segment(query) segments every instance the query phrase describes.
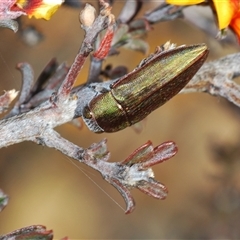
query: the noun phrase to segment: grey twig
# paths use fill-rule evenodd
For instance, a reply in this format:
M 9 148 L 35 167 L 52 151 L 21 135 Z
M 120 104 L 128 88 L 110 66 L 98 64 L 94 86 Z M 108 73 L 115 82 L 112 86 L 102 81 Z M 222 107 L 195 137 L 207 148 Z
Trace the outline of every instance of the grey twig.
M 123 7 L 121 12 L 118 17 L 118 21 L 121 23 L 127 23 L 131 21 L 138 13 L 141 9 L 143 5 L 143 1 L 141 0 L 134 0 L 132 1 L 126 1 L 126 2 Z
M 1 20 L 0 18 L 0 27 L 3 27 L 8 28 L 14 31 L 15 32 L 19 31 L 18 30 L 18 23 L 15 21 L 11 19 Z
M 23 104 L 26 100 L 27 99 L 34 84 L 34 75 L 32 67 L 27 63 L 19 63 L 17 66 L 17 67 L 21 72 L 23 76 L 22 77 L 22 87 L 18 101 L 17 101 L 12 109 L 9 113 L 7 117 L 10 117 L 16 115 L 20 113 L 20 108 L 22 103 Z
M 157 22 L 167 21 L 182 17 L 183 17 L 182 11 L 184 7 L 166 4 L 167 3 L 162 3 L 156 8 L 148 12 L 144 15 L 144 17 L 149 23 L 153 24 Z
M 47 146 L 57 149 L 66 155 L 83 163 L 100 172 L 104 179 L 115 187 L 120 192 L 124 199 L 126 204 L 126 213 L 131 213 L 134 209 L 134 201 L 130 193 L 129 189 L 136 187 L 142 192 L 158 199 L 163 199 L 167 196 L 167 191 L 166 187 L 154 179 L 153 169 L 149 168 L 172 157 L 176 154 L 177 150 L 175 143 L 171 142 L 166 142 L 155 148 L 153 148 L 151 142 L 148 142 L 136 150 L 125 160 L 119 163 L 117 162 L 108 162 L 110 155 L 107 150 L 106 141 L 105 139 L 99 143 L 93 145 L 89 148 L 85 150 L 78 146 L 61 137 L 58 133 L 51 129 L 44 131 L 41 137 L 41 142 Z
M 207 63 L 205 63 L 195 76 L 192 79 L 181 92 L 182 93 L 202 92 L 206 92 L 212 95 L 216 96 L 220 96 L 235 104 L 236 106 L 240 107 L 240 86 L 234 82 L 234 78 L 238 77 L 240 74 L 240 69 L 239 65 L 240 61 L 240 53 L 234 53 L 236 54 L 229 55 L 218 60 Z

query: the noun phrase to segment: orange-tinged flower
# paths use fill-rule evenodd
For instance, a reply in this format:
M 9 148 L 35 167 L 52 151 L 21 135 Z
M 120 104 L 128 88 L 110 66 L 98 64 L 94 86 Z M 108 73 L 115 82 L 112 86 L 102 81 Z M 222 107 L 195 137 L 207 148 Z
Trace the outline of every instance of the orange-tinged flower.
M 49 20 L 63 2 L 65 0 L 17 0 L 16 3 L 15 8 L 23 11 L 27 14 L 29 18 L 34 17 L 38 19 L 42 18 L 46 20 Z
M 240 41 L 240 11 L 238 11 L 233 18 L 230 24 L 230 28 L 235 32 L 238 38 L 239 43 Z
M 180 5 L 193 5 L 201 3 L 208 3 L 212 7 L 213 11 L 216 16 L 218 23 L 218 27 L 220 30 L 224 30 L 225 28 L 230 27 L 236 34 L 240 42 L 240 0 L 207 0 L 209 1 L 201 0 L 167 0 L 165 1 L 169 4 Z
M 220 30 L 227 28 L 231 22 L 232 19 L 235 13 L 236 9 L 235 0 L 212 0 L 212 1 L 214 5 L 218 21 L 218 26 Z

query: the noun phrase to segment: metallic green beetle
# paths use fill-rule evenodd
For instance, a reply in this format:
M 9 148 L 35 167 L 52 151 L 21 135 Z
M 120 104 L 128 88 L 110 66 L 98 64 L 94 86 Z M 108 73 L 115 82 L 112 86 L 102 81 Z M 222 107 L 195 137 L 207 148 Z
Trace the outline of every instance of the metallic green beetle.
M 134 124 L 142 120 L 153 111 L 165 103 L 179 92 L 190 80 L 199 69 L 207 58 L 208 50 L 205 44 L 198 44 L 200 45 L 182 46 L 175 48 L 171 48 L 167 50 L 159 50 L 146 59 L 134 70 L 111 85 L 109 91 L 100 94 L 91 100 L 89 104 L 83 109 L 83 120 L 89 128 L 91 130 L 98 133 L 105 132 L 116 132 Z

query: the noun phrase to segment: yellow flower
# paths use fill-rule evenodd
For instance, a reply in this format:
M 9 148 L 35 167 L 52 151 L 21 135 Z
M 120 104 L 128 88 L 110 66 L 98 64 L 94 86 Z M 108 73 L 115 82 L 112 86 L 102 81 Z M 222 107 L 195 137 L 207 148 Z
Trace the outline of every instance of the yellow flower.
M 239 41 L 240 39 L 240 0 L 188 0 L 167 0 L 165 1 L 169 4 L 178 5 L 193 5 L 201 3 L 207 3 L 211 6 L 213 11 L 217 18 L 218 24 L 218 26 L 220 30 L 224 30 L 225 28 L 229 27 L 237 34 Z
M 198 4 L 204 2 L 204 0 L 167 0 L 165 1 L 169 4 L 176 5 L 193 5 Z
M 34 17 L 38 19 L 42 18 L 46 20 L 49 20 L 59 7 L 64 1 L 65 0 L 17 0 L 16 3 L 17 8 L 22 10 L 27 14 L 29 18 Z
M 227 28 L 231 23 L 233 17 L 235 13 L 235 9 L 236 10 L 234 2 L 236 0 L 213 0 L 213 2 L 215 9 L 218 21 L 218 26 L 220 30 Z

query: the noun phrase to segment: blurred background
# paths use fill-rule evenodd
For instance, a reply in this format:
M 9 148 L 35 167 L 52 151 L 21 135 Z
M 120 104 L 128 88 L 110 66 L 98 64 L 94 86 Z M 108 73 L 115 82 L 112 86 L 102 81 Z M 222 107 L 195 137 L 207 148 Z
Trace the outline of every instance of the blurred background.
M 136 133 L 131 127 L 113 134 L 93 134 L 85 126 L 80 130 L 69 124 L 56 128 L 58 132 L 67 139 L 82 147 L 88 147 L 104 138 L 108 138 L 108 148 L 111 153 L 111 161 L 121 161 L 146 141 L 151 140 L 155 146 L 165 141 L 173 140 L 178 144 L 179 152 L 175 157 L 153 168 L 157 179 L 165 184 L 170 191 L 167 197 L 164 201 L 155 200 L 134 189 L 133 194 L 136 202 L 136 209 L 131 215 L 125 215 L 122 207 L 125 208 L 124 201 L 116 190 L 105 182 L 98 173 L 52 149 L 29 142 L 25 142 L 2 149 L 0 155 L 0 187 L 10 198 L 9 204 L 0 214 L 0 235 L 28 225 L 41 224 L 54 231 L 54 238 L 58 239 L 67 235 L 70 239 L 198 239 L 227 238 L 240 239 L 240 147 L 240 111 L 221 98 L 201 93 L 196 94 L 178 95 L 154 112 L 144 121 L 142 133 Z M 7 29 L 0 29 L 0 82 L 2 91 L 21 88 L 21 74 L 15 67 L 17 63 L 26 61 L 32 65 L 36 78 L 49 60 L 55 56 L 60 63 L 64 61 L 71 65 L 83 38 L 83 33 L 78 20 L 79 10 L 62 6 L 50 21 L 23 19 L 25 24 L 32 24 L 43 34 L 43 40 L 33 47 L 26 45 L 18 35 Z M 208 62 L 239 50 L 236 43 L 220 43 L 215 39 L 184 20 L 177 20 L 153 25 L 154 29 L 148 33 L 146 40 L 150 46 L 149 52 L 153 52 L 156 46 L 164 43 L 169 40 L 179 45 L 205 42 L 211 50 Z M 140 53 L 122 49 L 120 55 L 109 58 L 104 64 L 110 63 L 114 66 L 125 64 L 131 71 L 145 56 Z M 86 82 L 88 71 L 88 62 L 78 78 L 78 84 Z M 139 16 L 156 6 L 157 2 L 148 0 Z M 123 2 L 117 0 L 112 11 L 117 15 L 121 9 Z

